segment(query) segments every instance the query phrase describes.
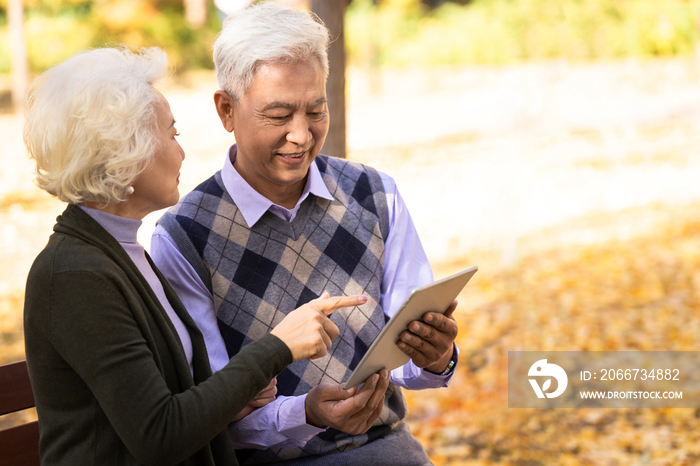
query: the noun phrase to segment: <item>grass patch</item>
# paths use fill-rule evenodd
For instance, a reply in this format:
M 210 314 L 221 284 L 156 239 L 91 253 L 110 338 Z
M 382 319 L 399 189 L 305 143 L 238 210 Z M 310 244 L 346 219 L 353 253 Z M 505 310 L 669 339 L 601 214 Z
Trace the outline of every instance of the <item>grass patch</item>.
M 564 58 L 574 60 L 590 60 L 599 58 L 670 56 L 692 52 L 698 39 L 696 24 L 699 13 L 697 1 L 669 0 L 661 2 L 653 0 L 475 0 L 465 5 L 448 2 L 429 12 L 422 9 L 418 0 L 385 0 L 376 5 L 370 0 L 354 0 L 348 9 L 346 39 L 351 60 L 357 65 L 427 66 L 463 64 L 467 63 L 494 64 L 537 59 Z

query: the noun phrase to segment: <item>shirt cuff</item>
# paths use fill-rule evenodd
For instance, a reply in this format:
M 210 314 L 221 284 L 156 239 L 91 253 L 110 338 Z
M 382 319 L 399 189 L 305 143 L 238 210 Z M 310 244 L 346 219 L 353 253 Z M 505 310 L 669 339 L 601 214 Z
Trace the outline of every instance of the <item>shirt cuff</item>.
M 305 394 L 300 396 L 287 397 L 280 405 L 278 413 L 278 424 L 280 427 L 280 432 L 289 438 L 294 439 L 298 442 L 304 444 L 314 436 L 326 430 L 326 428 L 319 428 L 306 423 L 306 418 L 305 403 L 307 395 Z
M 235 449 L 251 448 L 256 449 L 261 449 L 283 447 L 293 447 L 302 448 L 312 437 L 325 430 L 314 427 L 305 423 L 305 403 L 306 395 L 289 397 L 281 396 L 266 406 L 257 409 L 244 418 L 229 425 L 229 432 Z

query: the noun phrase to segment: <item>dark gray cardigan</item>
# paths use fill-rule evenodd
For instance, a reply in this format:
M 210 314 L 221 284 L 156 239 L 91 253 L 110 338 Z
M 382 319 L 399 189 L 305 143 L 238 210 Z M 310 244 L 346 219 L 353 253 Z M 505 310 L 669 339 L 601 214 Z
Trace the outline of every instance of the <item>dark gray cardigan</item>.
M 156 269 L 170 303 L 189 330 L 193 347 L 193 376 L 174 327 L 145 279 L 116 240 L 77 206 L 69 205 L 59 218 L 47 245 L 34 262 L 27 280 L 24 315 L 26 355 L 39 418 L 42 465 L 123 465 L 140 464 L 237 465 L 226 427 L 236 414 L 278 373 L 293 360 L 290 351 L 280 339 L 269 335 L 247 346 L 223 369 L 212 376 L 203 337 L 173 291 Z

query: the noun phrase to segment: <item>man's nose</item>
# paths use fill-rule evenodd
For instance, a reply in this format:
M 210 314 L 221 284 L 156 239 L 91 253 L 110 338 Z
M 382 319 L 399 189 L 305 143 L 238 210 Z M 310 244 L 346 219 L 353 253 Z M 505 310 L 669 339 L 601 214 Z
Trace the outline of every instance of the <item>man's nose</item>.
M 305 117 L 295 115 L 290 124 L 289 130 L 287 134 L 287 139 L 288 141 L 300 146 L 305 146 L 312 137 L 313 137 L 310 130 L 310 125 Z

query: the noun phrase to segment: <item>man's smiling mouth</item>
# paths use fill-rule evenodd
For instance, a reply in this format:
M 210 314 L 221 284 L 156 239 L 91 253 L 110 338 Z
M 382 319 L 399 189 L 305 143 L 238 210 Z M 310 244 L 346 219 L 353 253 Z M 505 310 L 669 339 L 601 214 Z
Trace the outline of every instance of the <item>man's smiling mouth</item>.
M 290 154 L 277 154 L 280 156 L 286 158 L 297 159 L 302 157 L 306 152 L 307 151 L 304 151 L 302 152 Z

